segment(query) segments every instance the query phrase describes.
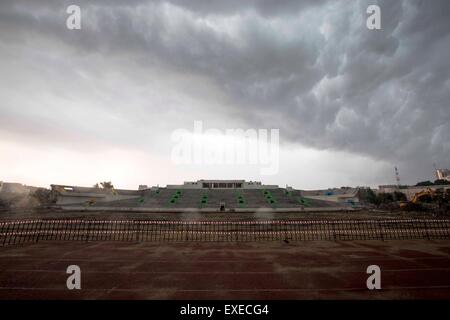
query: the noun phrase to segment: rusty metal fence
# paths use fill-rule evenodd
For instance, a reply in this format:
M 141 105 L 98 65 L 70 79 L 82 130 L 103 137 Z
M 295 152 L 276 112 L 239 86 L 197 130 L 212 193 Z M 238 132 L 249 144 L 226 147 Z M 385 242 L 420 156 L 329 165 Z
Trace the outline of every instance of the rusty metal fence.
M 391 240 L 414 239 L 450 239 L 450 220 L 439 219 L 353 220 L 303 220 L 231 221 L 207 221 L 133 220 L 55 219 L 31 219 L 23 220 L 0 221 L 0 246 L 47 241 L 126 241 L 130 242 L 157 241 L 202 241 L 232 241 L 236 242 L 247 241 L 278 241 L 282 240 L 293 241 L 318 240 Z

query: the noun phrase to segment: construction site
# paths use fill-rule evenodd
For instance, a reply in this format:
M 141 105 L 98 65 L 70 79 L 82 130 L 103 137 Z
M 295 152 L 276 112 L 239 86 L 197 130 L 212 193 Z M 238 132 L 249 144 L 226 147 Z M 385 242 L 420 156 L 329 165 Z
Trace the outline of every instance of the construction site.
M 415 300 L 410 304 L 397 303 L 403 319 L 423 300 L 450 300 L 450 61 L 444 53 L 450 51 L 450 0 L 348 1 L 341 0 L 301 1 L 257 0 L 243 1 L 161 0 L 108 1 L 0 0 L 0 127 L 0 300 L 159 300 L 129 305 L 98 303 L 101 318 L 109 311 L 129 318 L 142 304 L 142 315 L 153 317 L 160 310 L 166 319 L 213 318 L 214 313 L 197 313 L 210 307 L 256 309 L 265 304 L 272 313 L 258 315 L 268 319 L 287 309 L 297 318 L 305 315 L 308 303 L 296 301 L 287 308 L 283 301 L 248 302 L 255 300 Z M 396 317 L 393 313 L 374 302 L 353 304 L 312 302 L 311 313 L 320 317 L 323 309 L 335 318 L 340 304 L 346 317 Z M 42 316 L 96 316 L 69 302 L 60 302 L 62 313 L 45 301 L 24 308 L 22 303 L 7 301 L 15 318 L 25 309 L 37 316 L 39 307 L 49 304 Z M 423 307 L 424 318 L 438 309 L 433 306 Z M 219 319 L 228 317 L 224 312 L 214 314 Z
M 369 189 L 344 187 L 322 190 L 300 190 L 242 180 L 199 180 L 182 184 L 152 187 L 142 185 L 136 190 L 115 189 L 111 182 L 106 182 L 90 187 L 51 185 L 51 189 L 42 189 L 13 184 L 2 183 L 1 199 L 11 205 L 2 209 L 0 224 L 0 298 L 5 299 L 278 299 L 370 299 L 450 298 L 450 218 L 448 214 L 450 185 L 409 187 L 402 198 L 395 194 L 402 189 L 388 190 L 389 186 L 381 186 L 377 193 Z M 66 286 L 66 268 L 70 265 L 80 266 L 83 275 L 82 290 L 68 290 Z M 382 271 L 382 290 L 369 290 L 366 285 L 368 265 L 379 265 Z M 386 204 L 386 194 L 392 194 L 393 200 Z M 378 200 L 370 201 L 372 191 Z

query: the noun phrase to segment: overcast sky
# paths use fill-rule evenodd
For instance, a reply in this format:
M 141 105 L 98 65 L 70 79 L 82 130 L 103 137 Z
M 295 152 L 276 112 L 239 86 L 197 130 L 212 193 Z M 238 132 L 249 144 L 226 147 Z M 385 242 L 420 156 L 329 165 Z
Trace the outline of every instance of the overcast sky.
M 199 179 L 244 179 L 308 189 L 338 186 L 395 184 L 394 166 L 398 166 L 402 184 L 433 179 L 433 165 L 450 168 L 450 1 L 307 0 L 254 0 L 88 1 L 0 0 L 0 180 L 43 186 L 53 183 L 91 185 L 98 181 L 111 180 L 116 187 L 136 189 L 139 184 L 164 185 Z M 171 160 L 174 143 L 170 138 L 174 131 L 181 128 L 192 131 L 196 120 L 202 121 L 204 129 L 279 129 L 280 152 L 278 173 L 262 176 L 259 165 L 178 165 Z M 367 6 L 377 3 L 381 9 L 381 30 L 366 29 Z M 68 30 L 66 8 L 73 3 L 81 7 L 81 30 Z

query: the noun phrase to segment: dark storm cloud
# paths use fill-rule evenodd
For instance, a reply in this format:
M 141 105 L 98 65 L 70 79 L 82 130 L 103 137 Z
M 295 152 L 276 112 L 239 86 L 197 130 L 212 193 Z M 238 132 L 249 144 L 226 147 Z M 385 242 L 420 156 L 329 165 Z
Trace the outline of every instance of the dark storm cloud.
M 215 85 L 232 102 L 219 110 L 218 117 L 234 116 L 246 120 L 250 128 L 280 128 L 282 137 L 291 143 L 300 143 L 320 149 L 344 150 L 399 164 L 404 168 L 403 174 L 413 181 L 417 177 L 428 177 L 433 163 L 450 166 L 450 60 L 447 56 L 450 49 L 450 2 L 446 0 L 420 1 L 375 1 L 382 9 L 382 31 L 371 31 L 366 28 L 366 7 L 374 1 L 237 1 L 181 1 L 48 1 L 3 1 L 0 5 L 0 40 L 3 46 L 18 46 L 26 50 L 28 43 L 40 43 L 35 39 L 43 39 L 54 44 L 55 49 L 64 47 L 69 54 L 125 56 L 145 68 L 156 66 L 179 73 L 200 75 Z M 70 4 L 79 4 L 83 11 L 83 28 L 79 33 L 65 29 L 65 8 Z M 126 71 L 122 69 L 124 76 L 134 77 Z

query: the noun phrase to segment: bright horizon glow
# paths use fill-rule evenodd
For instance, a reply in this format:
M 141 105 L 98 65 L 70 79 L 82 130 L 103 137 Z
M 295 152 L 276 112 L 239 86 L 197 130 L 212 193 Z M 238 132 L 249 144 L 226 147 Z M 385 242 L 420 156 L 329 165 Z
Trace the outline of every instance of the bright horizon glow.
M 387 182 L 372 179 L 377 176 L 377 172 L 382 172 L 389 164 L 372 160 L 364 157 L 341 152 L 321 151 L 303 147 L 293 149 L 286 146 L 280 146 L 280 173 L 270 176 L 260 176 L 258 165 L 176 165 L 172 163 L 169 154 L 162 157 L 138 150 L 113 148 L 105 151 L 87 153 L 77 152 L 62 148 L 46 148 L 21 145 L 9 142 L 0 142 L 0 153 L 4 156 L 0 157 L 0 181 L 11 182 L 18 182 L 23 184 L 48 188 L 52 184 L 90 186 L 102 181 L 111 181 L 116 188 L 123 189 L 137 189 L 140 184 L 163 187 L 169 184 L 181 184 L 185 181 L 194 181 L 202 179 L 239 179 L 260 181 L 264 184 L 276 184 L 283 188 L 286 184 L 297 189 L 324 189 L 333 187 L 350 186 L 356 187 L 351 183 L 356 179 L 361 181 L 360 185 L 376 187 Z M 355 169 L 366 174 L 356 177 L 353 173 Z M 327 176 L 326 180 L 317 177 Z M 208 137 L 204 137 L 205 141 L 210 141 Z

